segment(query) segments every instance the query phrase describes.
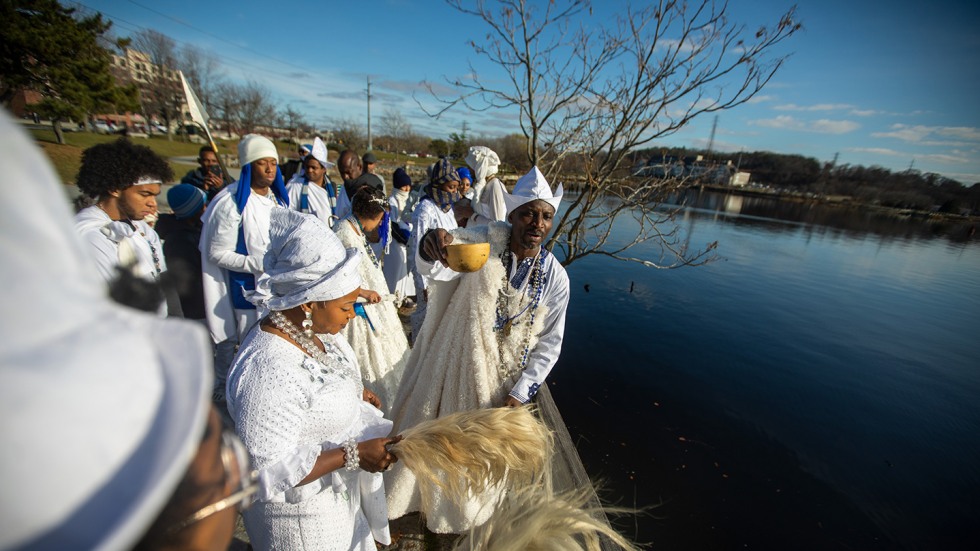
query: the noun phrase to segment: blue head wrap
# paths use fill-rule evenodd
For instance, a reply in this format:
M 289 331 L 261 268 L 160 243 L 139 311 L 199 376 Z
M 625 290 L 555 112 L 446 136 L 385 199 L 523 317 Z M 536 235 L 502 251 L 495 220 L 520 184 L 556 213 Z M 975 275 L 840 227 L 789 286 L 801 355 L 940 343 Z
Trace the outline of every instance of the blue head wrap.
M 237 190 L 236 189 L 235 201 L 239 214 L 243 212 L 251 192 L 251 162 L 242 167 Z M 286 190 L 281 171 L 277 166 L 275 179 L 273 182 L 271 188 L 279 203 L 287 207 L 289 203 L 288 194 Z
M 460 179 L 460 181 L 464 178 L 468 179 L 472 184 L 473 178 L 469 168 L 465 167 L 461 167 L 457 169 L 457 173 Z

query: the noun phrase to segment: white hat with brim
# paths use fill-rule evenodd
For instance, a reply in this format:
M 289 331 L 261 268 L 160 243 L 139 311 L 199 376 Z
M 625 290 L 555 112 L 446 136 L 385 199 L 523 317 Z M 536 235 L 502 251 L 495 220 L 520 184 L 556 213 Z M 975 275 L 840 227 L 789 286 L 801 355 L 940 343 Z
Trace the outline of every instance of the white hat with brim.
M 549 184 L 539 169 L 536 166 L 518 180 L 512 193 L 504 193 L 504 199 L 508 216 L 518 207 L 535 200 L 543 200 L 549 204 L 557 211 L 563 195 L 563 187 L 560 183 L 553 194 Z
M 0 347 L 0 439 L 3 451 L 0 467 L 0 549 L 129 549 L 139 540 L 169 500 L 197 452 L 209 416 L 212 370 L 209 338 L 203 328 L 192 322 L 164 319 L 112 303 L 90 257 L 92 250 L 75 235 L 67 201 L 50 201 L 63 192 L 50 165 L 30 139 L 4 114 L 0 114 L 1 156 L 7 169 L 0 181 L 1 188 L 32 204 L 45 204 L 44 209 L 22 209 L 19 202 L 0 202 L 0 277 L 5 282 Z
M 256 134 L 248 134 L 242 138 L 238 145 L 239 162 L 242 167 L 257 160 L 265 158 L 270 158 L 279 159 L 278 151 L 272 141 L 264 136 Z

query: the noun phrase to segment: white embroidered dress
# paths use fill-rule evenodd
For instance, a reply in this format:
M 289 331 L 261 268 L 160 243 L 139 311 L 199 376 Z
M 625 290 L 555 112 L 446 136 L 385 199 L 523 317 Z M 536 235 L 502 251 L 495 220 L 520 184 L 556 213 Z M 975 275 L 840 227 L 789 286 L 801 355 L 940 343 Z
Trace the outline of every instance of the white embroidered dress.
M 569 293 L 569 281 L 564 269 L 549 252 L 541 258 L 541 294 L 537 308 L 521 311 L 534 291 L 530 269 L 517 277 L 522 268 L 511 255 L 511 272 L 506 272 L 501 257 L 509 256 L 510 224 L 495 222 L 488 225 L 451 231 L 455 243 L 490 242 L 490 256 L 485 266 L 477 272 L 460 274 L 416 257 L 419 269 L 430 278 L 429 310 L 419 337 L 412 350 L 403 380 L 391 411 L 396 431 L 454 412 L 501 406 L 509 394 L 524 402 L 529 401 L 543 384 L 560 353 Z M 434 510 L 425 512 L 429 529 L 441 533 L 459 533 L 485 521 L 493 509 L 487 505 L 495 496 L 479 496 L 461 509 L 436 494 L 433 498 Z M 419 489 L 412 473 L 397 463 L 386 478 L 390 519 L 421 509 Z M 506 286 L 508 318 L 514 316 L 510 332 L 494 331 L 498 316 L 498 293 Z M 523 371 L 519 368 L 526 345 L 528 358 Z M 525 269 L 537 260 L 527 259 Z M 519 279 L 516 290 L 509 283 Z
M 255 468 L 259 470 L 261 487 L 255 504 L 244 512 L 245 525 L 254 550 L 316 549 L 321 550 L 376 550 L 374 540 L 390 543 L 381 474 L 342 468 L 305 485 L 295 487 L 311 471 L 321 451 L 340 448 L 350 436 L 360 441 L 387 436 L 392 424 L 375 408 L 362 400 L 362 386 L 353 352 L 341 335 L 317 335 L 327 348 L 330 365 L 323 365 L 290 342 L 255 325 L 246 338 L 229 375 L 227 390 L 228 405 L 239 435 L 249 451 Z
M 416 295 L 415 285 L 409 270 L 408 253 L 408 246 L 393 240 L 389 247 L 389 251 L 384 257 L 382 269 L 389 291 L 402 299 Z M 406 232 L 410 235 L 412 231 L 412 215 L 415 204 L 411 197 L 410 193 L 396 189 L 388 199 L 391 222 Z M 393 226 L 392 231 L 397 231 Z
M 407 339 L 394 303 L 388 300 L 375 304 L 363 304 L 364 309 L 372 323 L 359 316 L 351 320 L 342 332 L 354 351 L 365 385 L 378 395 L 382 402 L 384 411 L 389 411 L 401 380 L 410 351 Z M 375 291 L 382 295 L 387 294 L 387 285 L 381 270 L 375 263 L 374 252 L 369 250 L 353 216 L 349 216 L 335 225 L 336 234 L 345 247 L 358 249 L 361 253 L 359 271 L 362 281 L 362 288 Z

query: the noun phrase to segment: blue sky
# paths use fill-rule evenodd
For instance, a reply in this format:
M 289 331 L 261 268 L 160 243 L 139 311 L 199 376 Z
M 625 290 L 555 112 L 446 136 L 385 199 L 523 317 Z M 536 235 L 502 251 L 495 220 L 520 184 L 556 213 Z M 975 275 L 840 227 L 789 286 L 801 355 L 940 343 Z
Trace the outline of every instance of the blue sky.
M 793 54 L 764 91 L 751 102 L 720 114 L 714 149 L 731 152 L 764 150 L 805 155 L 829 162 L 837 154 L 839 164 L 879 165 L 896 171 L 908 168 L 940 173 L 969 185 L 980 181 L 980 2 L 941 0 L 936 2 L 808 0 L 799 2 L 797 15 L 805 30 L 788 40 L 781 52 Z M 466 74 L 472 61 L 481 75 L 492 76 L 492 67 L 482 66 L 466 42 L 486 35 L 478 20 L 456 12 L 438 0 L 395 0 L 258 2 L 253 0 L 219 1 L 84 0 L 81 4 L 62 0 L 66 5 L 101 11 L 115 22 L 114 32 L 125 37 L 140 28 L 152 28 L 184 43 L 202 47 L 218 56 L 228 80 L 252 79 L 270 88 L 282 106 L 291 105 L 322 127 L 339 118 L 366 119 L 365 82 L 369 74 L 372 81 L 372 124 L 377 131 L 380 115 L 388 108 L 399 110 L 420 133 L 443 138 L 466 122 L 471 136 L 520 132 L 512 117 L 458 110 L 434 120 L 424 114 L 412 96 L 428 101 L 419 83 Z M 751 28 L 773 22 L 795 3 L 787 0 L 730 0 L 729 16 Z M 669 146 L 706 147 L 713 119 L 698 120 L 661 143 Z M 596 1 L 595 20 L 607 20 L 625 4 L 625 0 Z

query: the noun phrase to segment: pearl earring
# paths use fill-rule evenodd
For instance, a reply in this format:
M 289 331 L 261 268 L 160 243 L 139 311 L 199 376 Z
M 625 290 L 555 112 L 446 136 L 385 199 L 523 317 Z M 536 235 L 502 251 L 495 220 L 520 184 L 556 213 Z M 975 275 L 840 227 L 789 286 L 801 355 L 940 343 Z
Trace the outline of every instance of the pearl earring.
M 303 333 L 306 338 L 311 339 L 314 337 L 312 315 L 312 311 L 306 311 L 305 314 L 306 318 L 302 323 Z

